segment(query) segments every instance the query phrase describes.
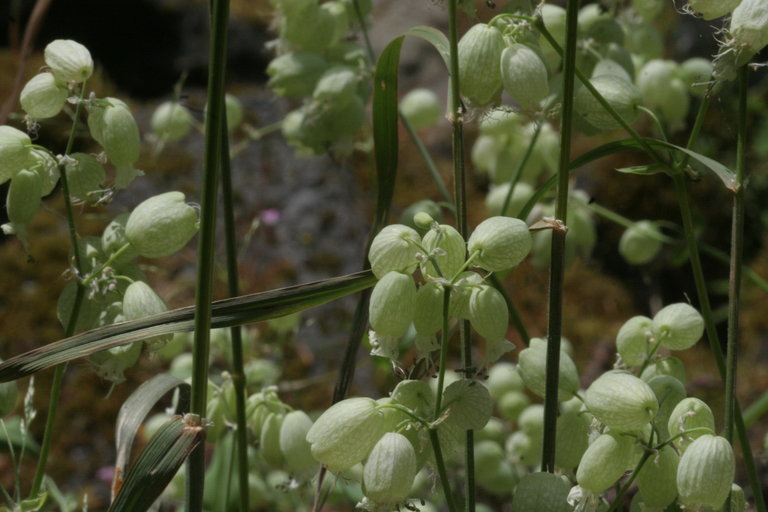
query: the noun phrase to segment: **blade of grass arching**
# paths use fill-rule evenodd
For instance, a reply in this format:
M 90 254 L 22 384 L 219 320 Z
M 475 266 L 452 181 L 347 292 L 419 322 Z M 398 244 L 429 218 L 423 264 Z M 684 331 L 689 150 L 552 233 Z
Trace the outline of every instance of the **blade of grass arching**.
M 183 411 L 188 410 L 190 385 L 184 381 L 169 374 L 159 374 L 144 382 L 134 391 L 122 405 L 117 417 L 115 438 L 116 452 L 116 458 L 112 488 L 112 498 L 113 502 L 122 483 L 122 479 L 129 457 L 134 438 L 139 428 L 152 408 L 170 391 L 178 387 L 181 392 L 178 410 Z
M 194 329 L 194 306 L 188 306 L 145 318 L 102 327 L 61 340 L 8 359 L 0 365 L 0 382 L 14 380 L 61 363 L 87 356 L 103 350 L 154 336 L 179 332 L 188 332 Z M 371 287 L 376 281 L 370 270 L 326 280 L 217 301 L 212 304 L 212 327 L 228 327 L 272 319 L 308 309 Z
M 557 180 L 557 192 L 555 216 L 561 228 L 552 230 L 552 234 L 548 296 L 548 320 L 544 417 L 544 427 L 542 451 L 542 471 L 555 472 L 555 459 L 558 387 L 559 383 L 559 366 L 562 331 L 563 289 L 565 266 L 565 239 L 567 231 L 567 217 L 569 170 L 572 130 L 575 78 L 576 69 L 575 62 L 576 50 L 577 20 L 579 0 L 572 0 L 567 3 L 566 14 L 566 35 L 565 54 L 563 58 L 563 94 L 560 133 L 561 144 Z
M 510 317 L 512 323 L 518 332 L 525 346 L 528 346 L 530 341 L 530 336 L 520 315 L 519 312 L 512 301 L 498 276 L 495 274 L 490 274 L 490 283 L 501 293 L 505 301 Z
M 149 509 L 196 447 L 202 446 L 205 438 L 205 428 L 199 424 L 199 417 L 190 413 L 183 420 L 181 416 L 174 417 L 161 427 L 157 433 L 153 436 L 130 467 L 114 500 L 107 512 L 143 512 Z
M 421 140 L 408 119 L 400 111 L 399 116 L 402 123 L 417 148 L 425 163 L 430 174 L 446 204 L 452 205 L 453 199 L 450 194 L 435 163 L 424 144 Z
M 244 365 L 242 335 L 240 326 L 231 327 L 232 354 L 232 379 L 235 396 L 236 434 L 238 450 L 237 457 L 240 508 L 245 511 L 249 510 L 248 475 L 246 415 L 245 405 L 246 401 L 246 383 Z M 227 129 L 226 108 L 223 109 L 221 167 L 222 202 L 223 208 L 228 293 L 231 298 L 239 295 L 238 255 L 235 228 L 231 173 L 231 164 L 229 150 L 229 139 Z

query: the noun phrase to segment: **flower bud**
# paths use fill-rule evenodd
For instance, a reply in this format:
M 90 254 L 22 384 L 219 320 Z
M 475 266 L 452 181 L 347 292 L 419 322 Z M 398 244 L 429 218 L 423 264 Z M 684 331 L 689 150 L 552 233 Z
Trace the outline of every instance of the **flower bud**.
M 630 83 L 615 76 L 607 75 L 591 78 L 590 82 L 609 104 L 626 122 L 630 124 L 636 120 L 639 114 L 638 106 L 641 102 L 640 92 Z M 612 130 L 621 126 L 593 96 L 586 87 L 582 87 L 577 90 L 575 97 L 575 110 L 580 115 L 592 126 L 601 130 Z
M 422 236 L 431 228 L 434 222 L 441 222 L 442 216 L 440 206 L 435 202 L 431 200 L 419 200 L 406 207 L 401 214 L 400 219 L 400 223 L 414 229 Z M 423 214 L 428 217 L 421 216 L 417 224 L 416 215 Z
M 138 205 L 130 215 L 126 224 L 126 237 L 141 256 L 156 258 L 168 256 L 178 251 L 194 236 L 198 228 L 198 220 L 196 210 L 184 202 L 185 198 L 184 193 L 173 191 L 151 197 Z
M 313 91 L 320 77 L 328 66 L 327 62 L 316 53 L 298 51 L 284 54 L 272 60 L 268 66 L 267 73 L 270 77 L 268 85 L 277 95 L 288 97 L 298 97 L 309 96 Z
M 417 291 L 415 284 L 411 276 L 395 271 L 388 273 L 376 283 L 370 297 L 369 312 L 370 323 L 373 330 L 380 335 L 395 337 L 402 336 L 412 322 Z
M 14 176 L 9 187 L 6 205 L 9 219 L 13 224 L 23 225 L 29 222 L 37 211 L 41 203 L 41 197 L 42 181 L 40 175 L 36 172 L 28 170 L 21 170 Z
M 635 445 L 635 440 L 632 436 L 611 432 L 600 435 L 586 450 L 577 469 L 576 478 L 579 486 L 595 493 L 600 494 L 616 482 L 624 473 L 628 465 L 628 461 L 632 458 Z
M 422 272 L 426 275 L 436 277 L 440 276 L 450 280 L 464 265 L 466 254 L 466 247 L 464 239 L 454 227 L 444 224 L 435 229 L 430 229 L 423 237 L 422 244 L 431 257 L 423 263 Z M 432 258 L 440 269 L 440 274 L 435 267 Z
M 63 82 L 82 82 L 88 79 L 91 75 L 93 71 L 93 61 L 90 53 L 86 47 L 76 41 L 59 39 L 52 42 L 47 45 L 44 51 L 44 57 L 46 65 L 50 68 L 54 76 L 59 80 Z
M 52 73 L 45 72 L 37 75 L 30 79 L 21 91 L 20 98 L 20 103 L 24 111 L 33 118 L 38 119 L 45 119 L 53 117 L 59 113 L 66 101 L 68 94 L 67 87 L 62 83 L 57 81 Z
M 629 263 L 633 265 L 641 265 L 650 262 L 660 250 L 662 244 L 658 237 L 659 234 L 655 224 L 649 221 L 642 220 L 635 223 L 630 227 L 625 230 L 620 239 L 618 250 L 622 257 Z
M 185 137 L 189 132 L 193 123 L 193 119 L 191 114 L 188 109 L 179 102 L 171 101 L 166 101 L 158 106 L 154 112 L 151 119 L 150 124 L 152 130 L 155 135 L 162 139 L 170 141 L 176 141 Z
M 687 7 L 705 20 L 712 20 L 726 15 L 733 11 L 741 2 L 743 0 L 688 0 Z
M 410 91 L 402 98 L 399 105 L 401 114 L 408 120 L 414 130 L 421 130 L 435 125 L 439 120 L 442 114 L 442 107 L 440 101 L 437 96 L 432 90 L 424 88 L 418 88 Z
M 512 218 L 498 216 L 488 218 L 477 226 L 468 240 L 468 252 L 471 258 L 475 253 L 478 253 L 474 260 L 474 264 L 488 271 L 493 272 L 509 269 L 520 263 L 530 251 L 532 243 L 531 235 L 525 222 Z
M 640 430 L 649 424 L 658 411 L 658 403 L 655 395 L 650 387 L 642 380 L 627 372 L 614 370 L 605 373 L 593 382 L 587 390 L 585 396 L 585 403 L 589 411 L 601 422 L 612 429 L 619 431 L 633 431 Z
M 683 350 L 691 347 L 702 337 L 704 330 L 704 320 L 700 313 L 687 303 L 677 303 L 666 306 L 655 315 L 653 321 L 653 327 L 657 335 L 657 341 L 663 346 L 673 350 Z
M 735 461 L 732 446 L 726 439 L 722 437 L 705 434 L 694 441 L 680 458 L 677 474 L 677 483 L 679 494 L 679 502 L 687 508 L 708 507 L 717 510 L 724 504 L 733 484 L 735 469 Z
M 537 111 L 540 107 L 540 102 L 549 95 L 549 86 L 546 66 L 536 52 L 524 45 L 516 43 L 504 49 L 500 59 L 501 75 L 505 92 L 524 110 Z
M 408 272 L 416 266 L 416 255 L 419 250 L 417 244 L 420 240 L 418 233 L 413 229 L 407 226 L 399 224 L 385 226 L 375 237 L 370 248 L 368 256 L 374 275 L 380 279 L 390 271 Z
M 4 125 L 0 127 L 0 184 L 12 178 L 29 163 L 32 154 L 31 141 L 29 136 L 25 133 L 10 126 Z
M 106 174 L 104 169 L 97 159 L 90 155 L 82 153 L 73 153 L 66 158 L 65 163 L 65 169 L 67 173 L 68 186 L 70 195 L 78 200 L 95 202 L 100 196 L 94 193 L 103 188 L 104 183 L 106 179 Z
M 509 316 L 507 304 L 500 292 L 491 286 L 485 285 L 481 285 L 481 287 L 473 290 L 469 302 L 469 319 L 474 329 L 483 337 L 490 340 L 498 340 L 506 337 Z
M 392 505 L 403 501 L 408 497 L 417 471 L 416 456 L 413 447 L 406 437 L 397 433 L 385 433 L 372 449 L 364 466 L 363 483 L 365 496 L 378 505 Z
M 483 23 L 478 23 L 469 29 L 458 43 L 459 85 L 461 93 L 470 107 L 483 107 L 495 102 L 501 92 L 502 84 L 502 78 L 499 66 L 500 59 L 505 47 L 504 39 L 502 33 L 496 28 Z
M 617 350 L 624 363 L 630 366 L 641 366 L 656 342 L 653 330 L 653 323 L 650 318 L 643 316 L 635 316 L 626 321 L 619 330 L 616 339 Z

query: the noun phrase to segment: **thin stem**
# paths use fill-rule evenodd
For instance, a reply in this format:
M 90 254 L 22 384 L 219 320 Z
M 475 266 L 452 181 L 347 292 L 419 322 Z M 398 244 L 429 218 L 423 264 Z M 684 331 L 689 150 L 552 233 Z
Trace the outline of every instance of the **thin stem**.
M 191 407 L 191 413 L 204 417 L 206 412 L 211 319 L 211 304 L 213 297 L 214 252 L 218 179 L 218 170 L 221 160 L 221 154 L 224 149 L 221 134 L 225 128 L 224 91 L 229 10 L 229 0 L 211 0 L 211 21 L 208 92 L 205 140 L 204 173 L 201 188 L 202 193 L 196 288 L 196 306 L 193 348 L 193 361 Z M 200 443 L 190 456 L 188 466 L 185 509 L 189 512 L 202 512 L 205 468 L 204 443 Z
M 624 495 L 632 484 L 645 463 L 650 457 L 652 453 L 650 450 L 646 449 L 646 450 L 638 463 L 628 478 L 619 490 L 608 511 L 609 512 L 614 512 L 622 504 Z
M 501 215 L 507 215 L 507 210 L 515 188 L 532 153 L 542 128 L 543 123 L 536 123 L 536 126 L 525 153 L 509 183 L 509 187 L 501 211 Z
M 510 317 L 512 323 L 518 332 L 525 346 L 528 346 L 530 342 L 530 336 L 518 311 L 502 284 L 501 281 L 496 274 L 491 274 L 489 278 L 492 284 L 502 295 L 505 301 Z
M 123 254 L 131 247 L 130 243 L 127 243 L 110 255 L 110 257 L 101 265 L 89 275 L 89 277 L 83 280 L 82 285 L 84 287 L 88 285 L 101 274 L 102 271 L 109 266 Z
M 444 200 L 448 203 L 452 203 L 453 200 L 446 186 L 434 161 L 408 119 L 400 111 L 399 115 L 400 119 L 417 148 L 424 161 L 431 176 Z
M 231 375 L 235 394 L 236 424 L 236 443 L 232 443 L 237 455 L 240 509 L 244 511 L 249 510 L 248 471 L 248 450 L 246 416 L 246 381 L 244 367 L 242 332 L 240 327 L 231 327 L 232 355 L 232 371 Z M 227 284 L 229 297 L 235 297 L 239 295 L 237 247 L 235 228 L 231 173 L 231 163 L 228 150 L 229 144 L 226 117 L 226 108 L 223 112 L 224 119 L 221 132 L 222 146 L 220 165 L 221 177 L 227 273 Z
M 360 0 L 353 0 L 353 3 L 357 20 L 360 26 L 361 32 L 363 36 L 367 52 L 370 59 L 372 63 L 375 62 L 375 54 L 370 40 L 365 22 L 361 8 L 359 4 Z
M 449 334 L 448 322 L 449 318 L 451 286 L 444 286 L 442 314 L 442 323 L 441 342 L 437 389 L 435 402 L 434 419 L 436 420 L 441 415 L 444 381 L 444 376 L 447 363 L 447 358 Z
M 552 232 L 549 285 L 548 292 L 548 333 L 543 444 L 542 449 L 542 471 L 554 472 L 555 466 L 557 403 L 559 380 L 559 367 L 563 312 L 563 291 L 565 268 L 565 248 L 568 196 L 569 169 L 574 103 L 576 41 L 579 0 L 572 0 L 567 3 L 566 22 L 566 49 L 564 60 L 563 100 L 561 122 L 561 145 L 559 159 L 558 184 L 555 215 L 561 225 Z
M 83 266 L 78 243 L 78 237 L 70 195 L 66 167 L 65 163 L 60 163 L 59 168 L 70 242 L 74 256 L 74 264 L 76 276 L 76 292 L 71 314 L 67 321 L 65 329 L 65 337 L 69 337 L 74 334 L 85 293 L 85 288 L 80 281 L 83 271 Z M 55 428 L 55 423 L 66 364 L 62 364 L 55 368 L 51 386 L 49 394 L 50 398 L 44 433 L 37 465 L 29 495 L 32 499 L 39 494 L 43 481 L 53 435 Z M 64 155 L 69 155 L 73 149 L 76 129 L 83 107 L 86 88 L 85 80 L 81 85 L 80 97 L 76 107 Z
M 430 428 L 428 431 L 435 458 L 435 463 L 437 467 L 447 506 L 450 512 L 457 512 L 450 486 L 445 465 L 443 458 L 438 435 L 436 429 Z

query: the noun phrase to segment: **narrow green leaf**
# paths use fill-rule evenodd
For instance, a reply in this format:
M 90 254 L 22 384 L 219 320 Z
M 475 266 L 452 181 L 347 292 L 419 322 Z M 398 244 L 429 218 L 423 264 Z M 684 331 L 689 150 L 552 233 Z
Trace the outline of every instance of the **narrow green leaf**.
M 145 318 L 102 327 L 61 340 L 8 359 L 0 365 L 0 382 L 14 380 L 61 363 L 88 356 L 97 352 L 157 335 L 192 331 L 194 327 L 194 306 L 188 306 Z M 229 327 L 267 320 L 311 308 L 373 286 L 376 280 L 370 270 L 316 282 L 226 299 L 214 302 L 212 306 L 212 327 Z
M 666 172 L 666 169 L 656 164 L 648 164 L 650 165 L 629 166 L 631 167 L 617 168 L 616 171 L 618 172 L 627 174 L 646 175 L 652 175 Z
M 107 512 L 142 512 L 148 510 L 160 495 L 194 448 L 205 439 L 205 429 L 186 418 L 175 416 L 168 421 L 149 441 L 130 468 L 121 482 L 121 474 L 116 475 L 118 492 Z M 194 414 L 187 417 L 194 418 Z
M 189 411 L 189 402 L 190 384 L 169 374 L 159 374 L 146 381 L 134 391 L 122 405 L 117 418 L 115 439 L 116 451 L 115 476 L 113 480 L 113 500 L 116 493 L 117 476 L 124 473 L 136 433 L 150 411 L 166 393 L 178 387 L 182 391 L 178 411 Z
M 683 153 L 692 158 L 704 166 L 718 177 L 726 188 L 733 192 L 737 191 L 739 187 L 735 172 L 726 166 L 710 158 L 683 147 L 672 144 L 661 140 L 653 139 L 645 139 L 648 145 L 660 147 L 667 149 L 672 149 Z
M 429 43 L 437 50 L 446 65 L 446 69 L 450 70 L 450 51 L 449 42 L 445 34 L 432 27 L 426 26 L 417 26 L 411 28 L 403 34 L 420 38 Z

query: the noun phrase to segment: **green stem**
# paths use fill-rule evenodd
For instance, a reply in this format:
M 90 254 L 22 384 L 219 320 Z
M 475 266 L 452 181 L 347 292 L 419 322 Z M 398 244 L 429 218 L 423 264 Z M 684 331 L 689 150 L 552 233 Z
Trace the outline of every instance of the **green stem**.
M 88 285 L 101 274 L 102 271 L 109 266 L 132 246 L 128 243 L 127 243 L 110 255 L 110 257 L 106 261 L 90 274 L 87 278 L 82 281 L 82 286 L 86 286 Z
M 542 470 L 551 472 L 555 471 L 556 429 L 560 350 L 562 333 L 563 291 L 565 268 L 565 248 L 568 196 L 569 169 L 574 103 L 576 40 L 579 0 L 572 0 L 567 3 L 566 22 L 566 49 L 564 60 L 563 100 L 561 122 L 561 142 L 558 173 L 558 184 L 555 215 L 562 224 L 561 228 L 552 230 L 549 286 L 548 291 L 548 341 L 547 346 L 544 423 L 542 454 Z
M 501 281 L 496 274 L 491 274 L 489 278 L 492 284 L 502 295 L 505 301 L 512 322 L 519 334 L 525 346 L 528 346 L 530 342 L 530 336 L 518 311 L 502 284 Z
M 221 135 L 225 129 L 224 90 L 226 64 L 229 0 L 211 0 L 211 22 L 208 91 L 205 139 L 204 172 L 201 188 L 202 196 L 196 284 L 196 304 L 193 358 L 191 413 L 204 417 L 206 412 L 208 371 L 210 346 L 211 304 L 213 297 L 214 256 L 218 178 L 218 170 L 224 148 Z M 201 512 L 203 503 L 205 464 L 204 442 L 199 444 L 190 455 L 187 470 L 185 509 L 189 512 Z
M 646 449 L 646 450 L 638 463 L 628 478 L 619 490 L 610 507 L 607 512 L 614 512 L 622 504 L 624 495 L 631 486 L 644 464 L 650 457 L 652 453 L 650 450 Z
M 82 260 L 78 246 L 78 237 L 70 195 L 66 168 L 65 164 L 59 164 L 59 168 L 70 242 L 74 255 L 74 263 L 77 287 L 71 314 L 65 328 L 65 337 L 69 337 L 74 334 L 81 308 L 85 295 L 85 288 L 80 281 L 83 273 L 83 267 Z M 62 364 L 55 368 L 49 395 L 50 397 L 42 443 L 36 469 L 29 494 L 30 498 L 34 498 L 39 494 L 43 481 L 53 435 L 55 428 L 55 423 L 66 364 Z M 76 107 L 64 155 L 69 155 L 73 149 L 76 129 L 82 111 L 86 88 L 86 82 L 82 82 L 81 87 L 80 97 Z
M 542 128 L 543 123 L 536 123 L 535 129 L 525 153 L 509 183 L 509 189 L 506 195 L 501 211 L 501 215 L 507 215 L 507 210 L 515 188 L 532 153 Z
M 448 342 L 449 338 L 448 318 L 450 309 L 450 301 L 451 287 L 447 285 L 444 287 L 442 314 L 442 323 L 441 342 L 439 366 L 434 415 L 434 419 L 437 420 L 442 412 L 442 399 L 444 383 L 444 376 L 447 363 Z
M 230 331 L 232 344 L 232 380 L 235 393 L 236 425 L 236 442 L 232 445 L 237 447 L 237 455 L 240 510 L 249 511 L 248 467 L 248 448 L 246 418 L 246 381 L 244 367 L 242 332 L 241 327 L 232 327 Z M 224 119 L 221 132 L 222 147 L 220 164 L 224 221 L 228 293 L 231 298 L 239 295 L 237 248 L 235 229 L 234 210 L 231 175 L 231 163 L 228 150 L 229 144 L 226 117 L 226 108 L 223 112 Z
M 768 391 L 766 391 L 743 412 L 743 420 L 746 426 L 749 427 L 755 423 L 759 419 L 768 412 Z
M 435 458 L 435 463 L 437 467 L 447 506 L 448 506 L 449 512 L 457 512 L 450 486 L 445 465 L 443 458 L 438 435 L 436 429 L 430 428 L 428 431 Z
M 359 2 L 361 0 L 353 0 L 353 3 L 357 20 L 360 26 L 361 32 L 363 36 L 367 52 L 370 59 L 372 63 L 375 62 L 375 53 L 373 49 L 362 12 Z
M 427 167 L 445 202 L 452 203 L 452 198 L 446 186 L 434 161 L 408 119 L 400 112 L 399 115 L 400 119 L 417 148 Z

